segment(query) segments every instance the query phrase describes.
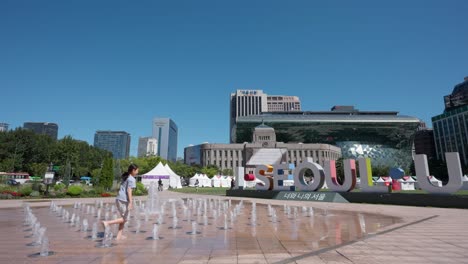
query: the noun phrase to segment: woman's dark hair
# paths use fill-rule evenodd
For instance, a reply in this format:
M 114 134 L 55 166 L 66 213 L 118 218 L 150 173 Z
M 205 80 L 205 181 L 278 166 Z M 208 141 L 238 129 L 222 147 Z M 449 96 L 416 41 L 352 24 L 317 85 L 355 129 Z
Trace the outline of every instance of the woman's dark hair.
M 138 169 L 138 166 L 134 164 L 130 164 L 128 168 L 127 172 L 124 172 L 121 177 L 122 177 L 122 182 L 125 182 L 128 178 L 130 174 L 131 173 L 135 170 Z

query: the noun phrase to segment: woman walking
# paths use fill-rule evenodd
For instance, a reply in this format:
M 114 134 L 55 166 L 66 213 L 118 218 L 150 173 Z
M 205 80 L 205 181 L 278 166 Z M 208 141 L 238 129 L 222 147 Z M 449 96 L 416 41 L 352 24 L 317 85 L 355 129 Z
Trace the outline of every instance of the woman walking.
M 116 198 L 116 206 L 119 212 L 121 217 L 113 220 L 107 221 L 103 221 L 102 223 L 106 229 L 110 225 L 119 224 L 119 229 L 117 235 L 116 240 L 122 240 L 126 238 L 126 237 L 122 235 L 124 227 L 125 222 L 127 221 L 129 210 L 133 210 L 133 202 L 132 191 L 136 186 L 136 181 L 134 177 L 138 174 L 138 166 L 133 164 L 128 167 L 128 171 L 122 174 L 122 181 L 120 187 L 119 192 Z

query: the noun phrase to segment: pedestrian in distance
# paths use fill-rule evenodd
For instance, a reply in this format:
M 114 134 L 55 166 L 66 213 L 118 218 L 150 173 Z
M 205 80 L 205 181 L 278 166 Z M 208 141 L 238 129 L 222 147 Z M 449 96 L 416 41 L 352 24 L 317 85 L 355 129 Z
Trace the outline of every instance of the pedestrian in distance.
M 159 179 L 158 182 L 158 191 L 163 191 L 163 183 L 161 179 Z
M 199 182 L 199 181 L 200 180 L 196 179 L 195 186 L 196 188 L 196 192 L 198 192 Z

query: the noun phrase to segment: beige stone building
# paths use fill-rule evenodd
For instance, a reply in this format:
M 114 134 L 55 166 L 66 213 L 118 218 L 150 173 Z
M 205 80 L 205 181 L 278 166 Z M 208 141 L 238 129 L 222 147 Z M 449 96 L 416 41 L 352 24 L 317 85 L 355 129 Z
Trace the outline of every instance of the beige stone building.
M 330 160 L 338 160 L 341 156 L 341 148 L 327 144 L 314 144 L 288 143 L 276 142 L 276 134 L 273 128 L 262 124 L 256 127 L 253 134 L 253 142 L 249 143 L 231 144 L 214 144 L 206 143 L 185 148 L 184 155 L 185 163 L 193 165 L 196 164 L 203 166 L 215 165 L 222 170 L 227 169 L 233 169 L 244 166 L 244 160 L 249 161 L 252 156 L 260 149 L 280 149 L 284 150 L 285 155 L 282 161 L 296 165 L 310 157 L 317 163 L 323 166 L 325 161 Z

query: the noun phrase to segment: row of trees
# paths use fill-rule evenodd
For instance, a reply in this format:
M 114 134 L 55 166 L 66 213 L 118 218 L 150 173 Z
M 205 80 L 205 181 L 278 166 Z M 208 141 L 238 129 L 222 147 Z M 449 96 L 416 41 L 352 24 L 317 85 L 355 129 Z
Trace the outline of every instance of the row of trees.
M 59 140 L 55 140 L 46 135 L 39 135 L 29 130 L 19 129 L 0 133 L 0 171 L 13 172 L 21 171 L 26 172 L 33 176 L 43 176 L 51 162 L 55 166 L 58 177 L 64 177 L 67 173 L 72 177 L 77 177 L 85 175 L 90 175 L 90 172 L 101 167 L 101 165 L 105 158 L 113 157 L 110 152 L 96 148 L 83 141 L 76 140 L 69 136 Z
M 18 129 L 0 133 L 0 171 L 11 172 L 27 172 L 33 176 L 43 176 L 51 162 L 56 170 L 56 178 L 62 180 L 64 184 L 68 185 L 71 180 L 79 180 L 80 176 L 87 176 L 91 177 L 94 184 L 101 186 L 107 189 L 111 188 L 114 179 L 118 179 L 131 163 L 137 164 L 140 169 L 140 174 L 144 174 L 152 169 L 160 162 L 167 164 L 179 175 L 185 177 L 190 177 L 197 173 L 204 173 L 211 177 L 217 174 L 232 175 L 232 170 L 220 170 L 215 166 L 204 167 L 187 165 L 182 162 L 169 162 L 159 157 L 154 156 L 141 158 L 132 157 L 124 160 L 114 160 L 110 152 L 93 147 L 86 142 L 74 139 L 70 135 L 59 140 L 55 140 L 46 135 L 40 135 L 28 130 L 18 128 Z

